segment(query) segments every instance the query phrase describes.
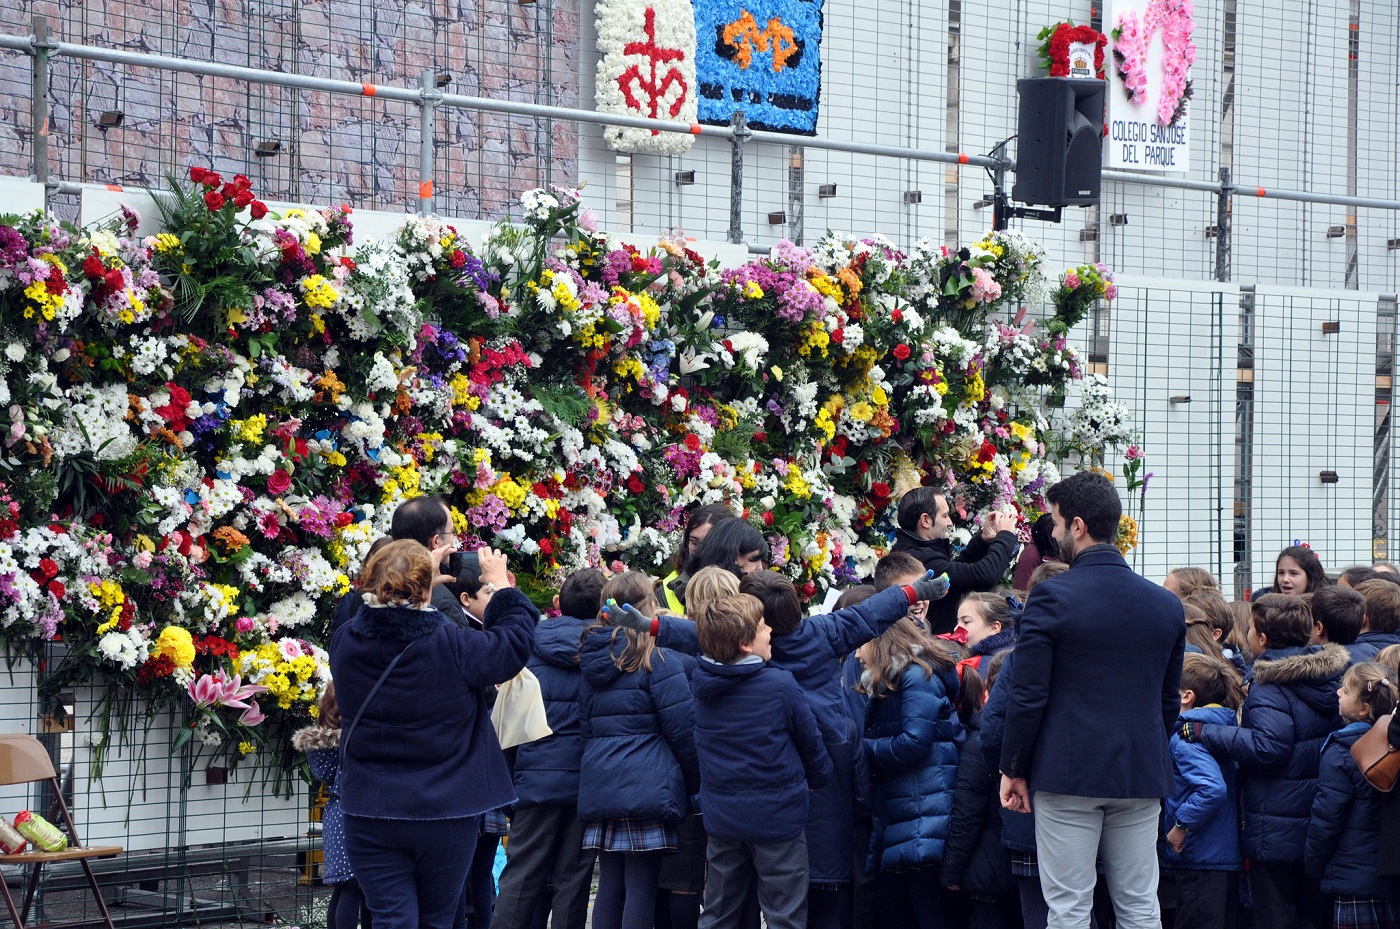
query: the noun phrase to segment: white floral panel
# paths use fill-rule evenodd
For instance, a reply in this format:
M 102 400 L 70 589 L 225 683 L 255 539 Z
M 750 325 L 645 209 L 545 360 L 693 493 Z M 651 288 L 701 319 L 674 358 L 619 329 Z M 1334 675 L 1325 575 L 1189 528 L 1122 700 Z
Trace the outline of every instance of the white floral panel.
M 600 112 L 678 121 L 693 124 L 697 121 L 694 14 L 690 0 L 601 0 L 596 4 L 599 63 L 596 79 L 596 106 Z M 607 143 L 616 150 L 631 153 L 676 154 L 687 151 L 693 143 L 693 135 L 634 128 L 608 127 L 603 131 Z

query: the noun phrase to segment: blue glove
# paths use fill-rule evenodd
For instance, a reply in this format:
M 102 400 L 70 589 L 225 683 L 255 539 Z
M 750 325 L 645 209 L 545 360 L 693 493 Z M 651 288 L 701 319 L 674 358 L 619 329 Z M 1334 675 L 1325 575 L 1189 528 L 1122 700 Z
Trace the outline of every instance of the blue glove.
M 618 605 L 615 599 L 610 598 L 601 610 L 603 618 L 610 624 L 630 629 L 643 634 L 650 634 L 653 620 L 640 612 L 631 604 Z

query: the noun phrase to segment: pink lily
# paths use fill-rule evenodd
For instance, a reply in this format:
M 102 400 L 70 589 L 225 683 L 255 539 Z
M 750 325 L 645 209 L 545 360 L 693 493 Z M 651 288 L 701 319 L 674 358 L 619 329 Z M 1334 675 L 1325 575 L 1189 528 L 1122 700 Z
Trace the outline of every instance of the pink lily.
M 266 715 L 262 712 L 256 700 L 250 700 L 248 706 L 238 720 L 239 724 L 247 726 L 255 726 L 260 724 L 266 719 Z M 261 688 L 263 691 L 267 688 Z
M 212 675 L 205 674 L 191 682 L 186 689 L 197 707 L 223 706 L 236 709 L 249 710 L 248 698 L 267 691 L 266 686 L 254 684 L 243 684 L 240 675 L 236 674 L 230 678 L 225 671 L 221 670 Z

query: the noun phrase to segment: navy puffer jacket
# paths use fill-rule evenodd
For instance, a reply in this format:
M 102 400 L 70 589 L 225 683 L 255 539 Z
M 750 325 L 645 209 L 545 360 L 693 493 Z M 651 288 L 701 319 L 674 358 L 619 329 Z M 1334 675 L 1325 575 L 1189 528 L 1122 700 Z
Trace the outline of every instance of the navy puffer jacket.
M 967 725 L 971 733 L 963 746 L 959 764 L 952 820 L 940 871 L 940 882 L 946 886 L 959 886 L 977 900 L 992 901 L 1010 897 L 1016 890 L 1008 851 L 1002 843 L 999 792 L 999 776 L 992 758 L 983 750 L 979 732 L 980 714 L 974 714 Z
M 585 822 L 631 818 L 679 822 L 689 810 L 689 798 L 698 791 L 699 773 L 693 737 L 695 711 L 682 657 L 666 648 L 653 649 L 650 671 L 623 672 L 614 662 L 613 654 L 622 655 L 627 641 L 619 629 L 614 644 L 610 627 L 591 632 L 584 641 L 581 656 L 580 720 L 583 749 L 578 801 L 578 817 Z
M 1359 635 L 1353 644 L 1346 646 L 1354 663 L 1373 660 L 1380 651 L 1391 645 L 1400 644 L 1400 634 L 1377 632 L 1364 632 Z
M 1384 795 L 1368 784 L 1350 753 L 1351 746 L 1372 727 L 1370 722 L 1354 722 L 1327 738 L 1321 757 L 1317 791 L 1307 832 L 1305 865 L 1310 876 L 1321 879 L 1321 890 L 1328 894 L 1400 900 L 1400 879 L 1378 877 L 1377 866 L 1381 846 L 1380 835 L 1381 806 Z
M 882 698 L 872 699 L 867 721 L 864 743 L 874 780 L 874 797 L 871 870 L 890 871 L 939 865 L 950 829 L 960 750 L 965 732 L 952 704 L 957 688 L 956 672 L 952 668 L 927 676 L 923 668 L 913 665 L 903 670 L 899 689 Z
M 546 804 L 576 804 L 578 796 L 582 743 L 580 731 L 579 696 L 581 674 L 579 660 L 581 633 L 591 621 L 563 615 L 541 621 L 536 628 L 533 648 L 527 666 L 538 680 L 549 726 L 554 734 L 543 739 L 521 745 L 517 750 L 513 773 L 519 807 Z
M 1303 861 L 1305 837 L 1317 787 L 1318 760 L 1325 738 L 1341 726 L 1336 691 L 1351 657 L 1339 644 L 1267 650 L 1254 661 L 1250 691 L 1244 703 L 1240 726 L 1205 725 L 1201 739 L 1215 756 L 1231 758 L 1239 766 L 1244 820 L 1244 846 L 1247 857 L 1262 862 L 1294 863 Z

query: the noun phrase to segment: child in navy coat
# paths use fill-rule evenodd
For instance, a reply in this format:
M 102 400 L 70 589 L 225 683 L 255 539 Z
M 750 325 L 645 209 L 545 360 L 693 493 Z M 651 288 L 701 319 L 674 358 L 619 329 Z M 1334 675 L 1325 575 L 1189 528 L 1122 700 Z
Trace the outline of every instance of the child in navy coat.
M 769 929 L 804 929 L 807 923 L 808 852 L 805 835 L 810 790 L 825 785 L 832 776 L 832 763 L 806 696 L 790 672 L 771 666 L 771 631 L 764 621 L 763 604 L 751 595 L 733 594 L 716 601 L 694 614 L 702 655 L 691 679 L 695 702 L 695 740 L 701 778 L 700 799 L 709 838 L 706 895 L 700 926 L 704 929 L 737 929 L 744 921 L 746 899 L 755 883 L 760 906 Z
M 655 645 L 652 637 L 612 623 L 606 604 L 598 622 L 584 631 L 581 650 L 580 722 L 583 745 L 577 815 L 587 824 L 582 847 L 599 849 L 600 875 L 591 924 L 599 929 L 648 929 L 653 923 L 656 892 L 663 852 L 679 849 L 678 827 L 700 785 L 695 752 L 693 702 L 681 655 Z M 657 606 L 649 577 L 630 570 L 608 582 L 600 596 L 605 602 L 628 606 L 644 618 L 656 618 Z
M 1334 929 L 1400 929 L 1400 879 L 1379 876 L 1381 802 L 1383 795 L 1369 785 L 1351 754 L 1351 746 L 1379 720 L 1395 710 L 1400 679 L 1394 671 L 1376 662 L 1363 662 L 1349 668 L 1337 693 L 1340 712 L 1347 725 L 1327 739 L 1322 752 L 1317 791 L 1307 832 L 1305 861 L 1309 874 L 1320 879 L 1323 892 L 1334 897 Z
M 1165 800 L 1163 815 L 1163 838 L 1160 849 L 1166 879 L 1174 879 L 1177 900 L 1175 925 L 1195 929 L 1224 929 L 1229 916 L 1233 877 L 1243 866 L 1238 824 L 1235 766 L 1229 759 L 1215 756 L 1204 744 L 1187 742 L 1177 732 L 1170 740 L 1174 777 L 1173 794 Z M 1224 660 L 1199 654 L 1185 655 L 1181 680 L 1181 721 L 1234 726 L 1243 695 L 1238 675 Z

